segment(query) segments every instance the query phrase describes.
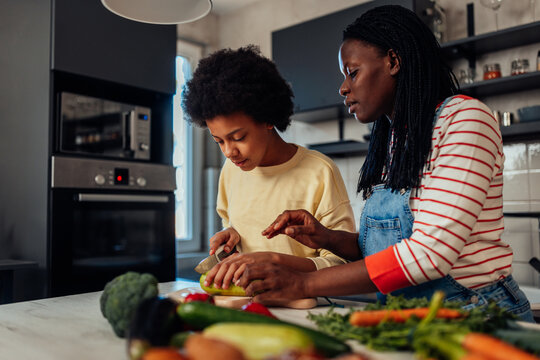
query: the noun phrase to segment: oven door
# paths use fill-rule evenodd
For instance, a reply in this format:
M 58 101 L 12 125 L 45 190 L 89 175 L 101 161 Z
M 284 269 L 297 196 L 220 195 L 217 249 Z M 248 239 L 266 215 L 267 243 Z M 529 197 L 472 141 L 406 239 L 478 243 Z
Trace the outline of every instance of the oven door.
M 52 216 L 51 238 L 49 251 L 50 267 L 50 296 L 57 296 L 102 290 L 107 282 L 116 276 L 129 271 L 153 273 L 160 281 L 173 281 L 175 277 L 174 192 L 140 192 L 96 191 L 69 189 L 53 189 L 51 194 Z

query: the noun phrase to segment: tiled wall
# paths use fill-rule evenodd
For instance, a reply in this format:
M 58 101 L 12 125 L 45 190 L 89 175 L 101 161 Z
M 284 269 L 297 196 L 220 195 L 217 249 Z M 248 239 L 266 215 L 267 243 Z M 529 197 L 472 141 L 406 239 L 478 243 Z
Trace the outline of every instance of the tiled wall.
M 504 211 L 513 213 L 526 212 L 540 212 L 540 141 L 528 141 L 519 143 L 509 143 L 504 146 L 505 157 L 503 194 L 504 202 Z M 540 277 L 527 262 L 534 256 L 540 259 L 540 241 L 539 237 L 540 225 L 540 218 L 524 218 L 505 216 L 505 231 L 503 235 L 503 240 L 510 244 L 514 250 L 514 275 L 520 284 L 532 285 L 540 287 Z

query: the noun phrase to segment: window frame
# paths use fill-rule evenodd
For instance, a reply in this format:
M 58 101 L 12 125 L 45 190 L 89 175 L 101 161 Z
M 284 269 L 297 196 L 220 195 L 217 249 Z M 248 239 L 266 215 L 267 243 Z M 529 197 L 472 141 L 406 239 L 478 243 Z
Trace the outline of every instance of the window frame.
M 197 128 L 189 125 L 187 129 L 188 145 L 186 151 L 189 159 L 186 164 L 186 170 L 188 174 L 186 184 L 187 186 L 186 193 L 188 197 L 188 223 L 191 224 L 191 235 L 187 238 L 176 238 L 176 255 L 202 251 L 204 247 L 202 239 L 202 221 L 203 215 L 202 200 L 203 159 L 204 140 L 202 129 Z M 203 55 L 204 45 L 178 39 L 177 42 L 177 56 L 181 56 L 188 60 L 193 72 Z

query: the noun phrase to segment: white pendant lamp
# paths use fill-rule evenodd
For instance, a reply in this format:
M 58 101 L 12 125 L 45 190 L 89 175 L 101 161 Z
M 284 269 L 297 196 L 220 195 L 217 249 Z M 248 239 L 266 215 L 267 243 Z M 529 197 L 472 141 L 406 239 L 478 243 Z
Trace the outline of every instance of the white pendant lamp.
M 131 20 L 147 23 L 156 24 L 178 24 L 190 22 L 197 20 L 207 15 L 210 11 L 212 7 L 212 0 L 101 0 L 102 4 L 110 11 L 118 15 Z

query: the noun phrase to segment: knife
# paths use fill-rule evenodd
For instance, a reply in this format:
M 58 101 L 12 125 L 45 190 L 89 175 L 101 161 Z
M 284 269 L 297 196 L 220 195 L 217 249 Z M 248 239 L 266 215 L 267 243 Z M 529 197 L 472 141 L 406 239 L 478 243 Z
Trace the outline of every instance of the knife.
M 203 274 L 211 269 L 217 264 L 227 257 L 231 255 L 236 252 L 236 246 L 228 253 L 223 250 L 225 245 L 221 245 L 215 252 L 214 254 L 202 260 L 194 269 L 197 273 Z

